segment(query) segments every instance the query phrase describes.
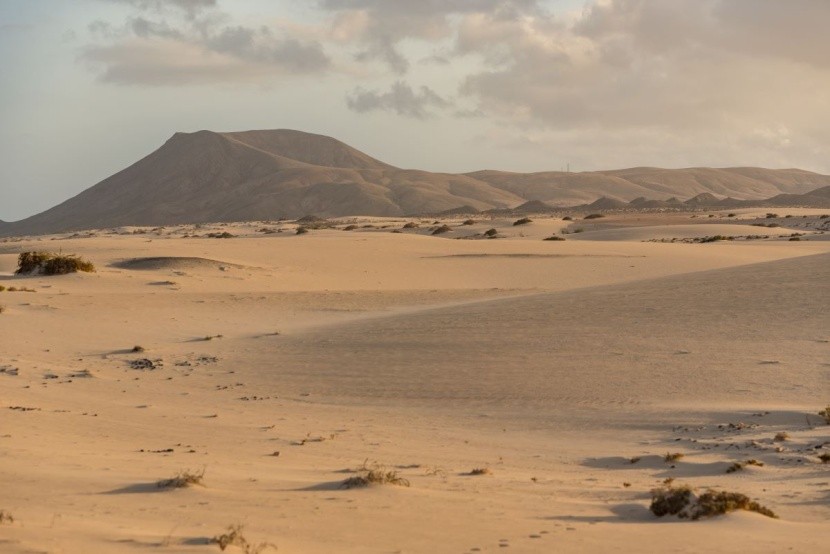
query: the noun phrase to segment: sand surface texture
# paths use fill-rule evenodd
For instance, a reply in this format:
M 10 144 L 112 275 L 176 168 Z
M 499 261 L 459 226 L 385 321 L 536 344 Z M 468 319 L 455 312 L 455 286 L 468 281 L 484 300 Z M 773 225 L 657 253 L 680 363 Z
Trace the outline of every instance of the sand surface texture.
M 817 413 L 830 401 L 830 251 L 819 212 L 805 211 L 762 230 L 763 216 L 746 211 L 733 218 L 621 215 L 590 222 L 541 217 L 515 227 L 512 220 L 447 221 L 368 218 L 336 221 L 298 236 L 293 222 L 112 229 L 72 235 L 13 238 L 0 243 L 0 286 L 0 306 L 0 553 L 219 552 L 214 538 L 241 524 L 248 551 L 309 553 L 638 552 L 823 552 L 830 540 L 830 467 L 818 456 L 830 453 L 830 428 Z M 676 485 L 741 492 L 776 512 L 778 519 L 744 511 L 697 521 L 655 517 L 649 510 L 651 491 L 669 479 Z M 76 253 L 95 263 L 97 272 L 54 277 L 13 275 L 18 253 L 34 249 Z M 343 484 L 371 469 L 383 471 L 393 483 L 348 488 Z M 157 485 L 185 472 L 201 482 L 184 488 Z M 683 242 L 715 235 L 735 238 L 703 243 Z M 240 541 L 226 552 L 246 552 Z M 441 223 L 451 231 L 432 236 Z M 232 238 L 206 238 L 221 231 Z M 496 228 L 498 240 L 483 238 Z

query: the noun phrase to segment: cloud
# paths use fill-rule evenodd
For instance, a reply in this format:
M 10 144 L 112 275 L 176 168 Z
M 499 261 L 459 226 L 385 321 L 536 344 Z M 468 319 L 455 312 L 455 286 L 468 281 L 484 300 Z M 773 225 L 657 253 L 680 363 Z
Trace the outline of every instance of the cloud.
M 419 119 L 425 119 L 429 117 L 433 108 L 442 109 L 450 106 L 450 102 L 444 99 L 427 86 L 421 86 L 417 91 L 405 82 L 397 81 L 387 92 L 371 91 L 358 89 L 347 98 L 347 106 L 355 112 L 362 113 L 378 110 L 390 111 L 399 115 Z
M 380 61 L 397 74 L 406 74 L 412 64 L 401 51 L 401 44 L 411 39 L 434 42 L 453 39 L 454 35 L 454 18 L 461 14 L 482 13 L 493 13 L 501 17 L 514 17 L 519 14 L 538 11 L 537 0 L 320 0 L 319 5 L 322 10 L 335 14 L 331 28 L 331 36 L 359 47 L 355 55 L 356 60 L 362 62 Z
M 213 8 L 216 0 L 106 0 L 130 6 L 135 11 L 119 26 L 106 21 L 93 21 L 88 28 L 98 42 L 85 46 L 80 58 L 96 71 L 103 82 L 130 85 L 169 86 L 232 82 L 265 82 L 278 76 L 311 74 L 325 72 L 332 64 L 319 40 L 293 35 L 292 29 L 266 26 L 249 26 L 233 24 L 231 16 Z

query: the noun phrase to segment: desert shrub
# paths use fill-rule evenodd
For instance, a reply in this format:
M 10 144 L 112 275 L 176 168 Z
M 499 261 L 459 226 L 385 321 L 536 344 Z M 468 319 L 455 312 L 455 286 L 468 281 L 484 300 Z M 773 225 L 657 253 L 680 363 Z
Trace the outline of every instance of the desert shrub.
M 408 222 L 402 226 L 405 229 L 418 228 L 419 226 L 417 223 L 413 222 Z
M 567 240 L 563 237 L 553 235 L 542 240 L 549 241 L 562 241 Z
M 270 548 L 276 550 L 276 546 L 270 543 L 264 542 L 253 544 L 249 542 L 242 533 L 243 526 L 239 525 L 233 525 L 228 527 L 226 532 L 211 539 L 212 542 L 218 545 L 221 551 L 225 551 L 230 546 L 234 546 L 240 549 L 246 554 L 259 554 Z
M 588 220 L 592 219 L 596 219 L 606 217 L 602 214 L 597 213 L 593 213 L 585 216 L 584 219 Z
M 830 453 L 822 453 L 822 454 L 818 456 L 819 460 L 823 463 L 825 464 L 830 463 Z
M 657 516 L 675 515 L 680 518 L 696 520 L 705 517 L 711 517 L 739 510 L 752 511 L 773 518 L 778 518 L 774 512 L 740 493 L 709 490 L 698 497 L 689 486 L 673 487 L 670 486 L 653 490 L 650 511 Z
M 793 236 L 788 239 L 788 241 L 800 241 L 802 240 L 801 237 L 797 236 Z
M 728 215 L 727 213 L 727 217 L 732 218 L 732 217 L 736 217 L 737 214 L 733 213 L 729 213 Z
M 829 404 L 826 408 L 818 412 L 818 415 L 822 416 L 826 424 L 830 425 L 830 406 Z
M 0 306 L 0 314 L 4 313 L 6 309 L 5 306 L 1 305 Z
M 452 228 L 447 225 L 443 225 L 431 231 L 431 235 L 436 235 L 446 233 L 452 231 Z
M 2 292 L 6 290 L 6 287 L 1 285 L 0 286 L 0 292 Z
M 228 238 L 233 238 L 236 236 L 226 231 L 220 233 L 216 232 L 207 234 L 206 237 L 211 238 L 217 238 L 221 239 Z
M 22 274 L 41 273 L 47 275 L 61 275 L 80 271 L 83 272 L 95 272 L 95 267 L 91 262 L 75 255 L 63 255 L 46 252 L 22 252 L 18 258 L 18 268 L 15 274 Z
M 14 522 L 14 519 L 12 515 L 8 512 L 4 510 L 0 510 L 0 524 L 2 524 L 6 523 L 10 524 Z
M 563 216 L 563 221 L 573 221 L 573 217 L 569 216 L 565 216 L 564 218 Z
M 513 226 L 516 226 L 528 224 L 532 222 L 533 221 L 529 218 L 525 217 L 518 220 L 516 220 L 513 224 Z
M 303 226 L 299 226 L 296 230 L 296 235 L 299 235 L 304 234 L 309 232 L 309 230 L 308 228 Z
M 752 465 L 760 467 L 763 467 L 764 463 L 754 459 L 750 459 L 742 462 L 735 462 L 727 468 L 726 473 L 732 473 L 743 470 L 747 466 Z
M 482 468 L 475 468 L 470 471 L 468 475 L 474 476 L 485 475 L 492 475 L 492 471 L 488 468 L 484 467 Z
M 484 232 L 484 235 L 490 238 L 492 238 L 496 237 L 498 233 L 496 229 L 492 228 Z
M 345 226 L 343 230 L 346 231 L 354 231 L 352 230 L 358 229 L 358 226 L 354 224 L 350 224 L 350 225 Z
M 673 453 L 667 453 L 664 457 L 664 461 L 667 463 L 672 463 L 677 461 L 683 458 L 684 454 L 682 453 L 677 452 Z
M 779 217 L 777 213 L 767 213 L 765 217 L 768 219 L 777 218 Z
M 461 224 L 466 226 L 473 225 L 477 222 L 476 221 L 472 219 L 468 219 L 464 221 Z
M 572 233 L 580 233 L 584 232 L 584 229 L 580 228 L 577 228 L 572 230 Z
M 177 475 L 172 478 L 163 480 L 157 482 L 157 487 L 166 489 L 173 488 L 184 488 L 196 485 L 204 486 L 204 478 L 205 470 L 203 469 L 198 472 L 188 470 L 180 471 Z
M 375 484 L 390 484 L 408 487 L 411 485 L 408 480 L 398 475 L 397 471 L 388 471 L 382 466 L 375 463 L 368 467 L 365 461 L 358 474 L 347 479 L 341 484 L 341 488 L 348 489 L 358 487 L 364 487 Z
M 789 435 L 786 431 L 777 432 L 773 439 L 776 442 L 781 442 L 786 441 L 789 439 Z

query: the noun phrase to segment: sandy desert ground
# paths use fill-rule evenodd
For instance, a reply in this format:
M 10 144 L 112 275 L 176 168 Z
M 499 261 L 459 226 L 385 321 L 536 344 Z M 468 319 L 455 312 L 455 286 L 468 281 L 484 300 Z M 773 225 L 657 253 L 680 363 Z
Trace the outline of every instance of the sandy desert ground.
M 0 511 L 0 551 L 7 553 L 219 552 L 212 539 L 237 524 L 252 545 L 267 541 L 287 553 L 660 552 L 822 552 L 830 541 L 830 468 L 818 456 L 830 452 L 830 427 L 816 414 L 830 402 L 830 232 L 821 211 L 788 209 L 771 227 L 761 210 L 736 213 L 626 214 L 573 222 L 543 215 L 516 227 L 512 219 L 348 219 L 298 235 L 293 221 L 113 230 L 0 241 L 0 286 L 26 289 L 0 293 Z M 649 512 L 650 491 L 666 482 L 741 492 L 777 512 L 778 520 L 745 511 L 700 521 L 657 518 Z M 94 262 L 98 272 L 54 277 L 13 275 L 19 253 L 30 249 L 76 253 Z M 364 466 L 390 470 L 409 484 L 345 488 L 342 484 Z M 204 473 L 202 485 L 170 489 L 156 485 L 184 471 Z M 751 459 L 761 463 L 727 474 L 730 465 Z M 737 239 L 693 244 L 692 239 L 717 235 Z M 480 237 L 492 227 L 497 240 L 453 240 Z M 231 238 L 207 238 L 208 233 L 230 233 Z M 430 236 L 443 223 L 452 230 Z

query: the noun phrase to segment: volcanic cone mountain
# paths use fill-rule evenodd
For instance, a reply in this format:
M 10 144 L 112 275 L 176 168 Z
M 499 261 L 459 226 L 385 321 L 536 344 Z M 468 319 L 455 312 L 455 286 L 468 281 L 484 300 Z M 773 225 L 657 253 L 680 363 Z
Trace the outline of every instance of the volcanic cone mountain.
M 770 170 L 754 168 L 715 169 L 703 168 L 672 170 L 648 168 L 583 173 L 553 172 L 522 174 L 487 170 L 464 174 L 449 174 L 397 168 L 373 158 L 333 138 L 292 130 L 266 130 L 222 133 L 207 131 L 174 134 L 162 147 L 132 165 L 49 210 L 17 222 L 0 224 L 0 235 L 36 234 L 129 225 L 156 226 L 190 223 L 296 218 L 309 214 L 325 217 L 356 215 L 387 216 L 441 212 L 465 206 L 480 210 L 515 207 L 534 199 L 561 206 L 591 202 L 603 197 L 622 203 L 641 196 L 662 201 L 673 196 L 684 198 L 706 193 L 753 201 L 782 194 L 799 195 L 830 184 L 830 177 L 799 170 Z

